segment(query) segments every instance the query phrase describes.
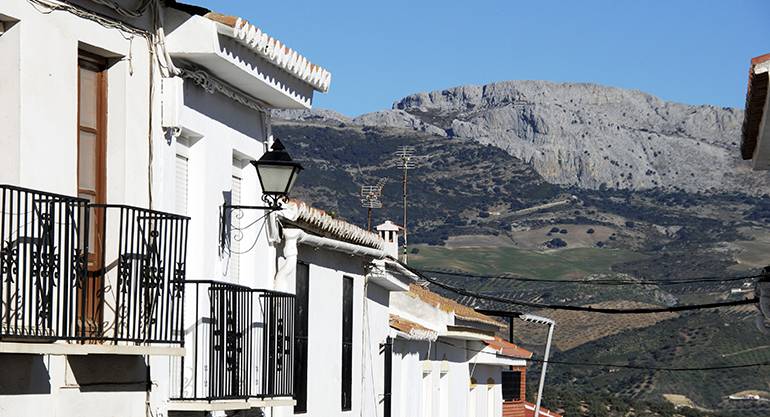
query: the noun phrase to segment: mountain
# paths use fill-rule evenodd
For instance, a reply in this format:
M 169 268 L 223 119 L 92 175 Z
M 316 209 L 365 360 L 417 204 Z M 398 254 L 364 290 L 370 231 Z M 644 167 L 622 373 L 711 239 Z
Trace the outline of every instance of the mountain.
M 353 119 L 337 114 L 336 121 L 361 125 L 407 128 L 449 137 L 470 139 L 500 148 L 531 166 L 549 183 L 576 186 L 586 189 L 612 188 L 637 190 L 658 188 L 690 191 L 737 191 L 750 194 L 764 194 L 770 187 L 770 175 L 752 172 L 747 163 L 741 160 L 739 150 L 743 110 L 706 105 L 696 106 L 665 101 L 644 92 L 584 83 L 563 83 L 529 80 L 498 82 L 482 86 L 463 86 L 445 90 L 414 94 L 394 103 L 393 109 L 363 115 Z M 278 116 L 307 121 L 319 113 L 332 120 L 327 110 L 302 112 L 304 117 L 285 112 Z
M 291 195 L 341 219 L 366 228 L 369 214 L 361 204 L 361 187 L 387 179 L 380 198 L 383 208 L 371 210 L 372 224 L 403 219 L 403 172 L 399 167 L 398 147 L 414 146 L 414 169 L 408 171 L 409 264 L 451 285 L 509 300 L 556 305 L 560 304 L 614 308 L 660 307 L 744 299 L 770 251 L 770 182 L 765 172 L 752 172 L 739 155 L 741 110 L 665 102 L 642 92 L 585 84 L 515 81 L 411 95 L 395 103 L 393 108 L 351 118 L 330 110 L 274 112 L 273 133 L 284 141 L 291 156 L 306 166 Z M 470 306 L 521 311 L 553 318 L 558 324 L 552 353 L 563 363 L 592 362 L 648 367 L 692 367 L 701 361 L 715 367 L 769 362 L 770 350 L 753 323 L 753 305 L 683 314 L 662 313 L 643 317 L 541 310 L 452 293 L 431 284 L 431 289 Z M 763 374 L 743 378 L 745 368 L 697 372 L 670 372 L 618 367 L 556 367 L 549 367 L 549 381 L 561 388 L 599 395 L 616 395 L 661 402 L 672 396 L 685 396 L 699 406 L 750 416 L 768 415 L 765 402 L 729 402 L 726 396 L 748 391 L 770 396 Z M 542 356 L 544 329 L 525 329 L 517 324 L 516 342 Z M 635 285 L 642 281 L 659 281 L 659 285 Z M 620 353 L 612 350 L 615 345 L 629 347 Z

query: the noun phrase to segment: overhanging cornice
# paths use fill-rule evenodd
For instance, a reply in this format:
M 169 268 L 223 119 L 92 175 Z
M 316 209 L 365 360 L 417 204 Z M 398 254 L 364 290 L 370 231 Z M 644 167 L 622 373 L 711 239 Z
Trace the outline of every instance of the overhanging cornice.
M 192 16 L 166 36 L 166 48 L 172 59 L 181 67 L 196 67 L 202 69 L 217 79 L 221 80 L 234 88 L 262 102 L 269 108 L 294 109 L 308 109 L 312 107 L 312 97 L 315 89 L 313 85 L 276 65 L 248 48 L 231 37 L 221 33 L 234 30 L 223 24 L 201 16 Z

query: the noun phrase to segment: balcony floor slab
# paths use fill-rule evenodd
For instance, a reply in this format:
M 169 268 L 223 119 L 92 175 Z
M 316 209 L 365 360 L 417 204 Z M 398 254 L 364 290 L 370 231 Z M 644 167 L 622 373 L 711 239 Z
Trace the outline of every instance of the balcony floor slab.
M 0 353 L 21 354 L 60 355 L 88 355 L 95 354 L 114 355 L 169 356 L 185 356 L 186 352 L 185 348 L 180 347 L 125 345 L 87 344 L 50 343 L 0 342 Z

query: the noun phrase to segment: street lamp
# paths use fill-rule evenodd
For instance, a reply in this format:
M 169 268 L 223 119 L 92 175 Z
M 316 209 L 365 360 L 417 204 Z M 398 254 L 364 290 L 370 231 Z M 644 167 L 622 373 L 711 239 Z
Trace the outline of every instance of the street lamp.
M 303 168 L 300 163 L 292 161 L 280 140 L 276 139 L 273 144 L 270 151 L 266 152 L 259 160 L 253 160 L 249 162 L 255 166 L 263 192 L 262 199 L 266 206 L 247 206 L 223 204 L 220 211 L 220 247 L 223 251 L 229 248 L 231 233 L 236 235 L 235 240 L 241 240 L 236 236 L 241 235 L 244 229 L 256 224 L 255 222 L 241 229 L 239 219 L 244 216 L 242 210 L 266 210 L 270 213 L 281 209 L 279 201 L 286 201 L 298 174 Z M 233 210 L 238 210 L 239 214 L 235 216 L 235 224 L 232 215 Z M 237 230 L 237 234 L 231 231 Z
M 267 152 L 258 160 L 250 162 L 255 166 L 263 192 L 262 200 L 270 206 L 266 207 L 274 210 L 279 208 L 278 201 L 287 199 L 299 171 L 303 169 L 302 165 L 292 160 L 280 140 L 276 139 L 273 144 L 270 151 Z

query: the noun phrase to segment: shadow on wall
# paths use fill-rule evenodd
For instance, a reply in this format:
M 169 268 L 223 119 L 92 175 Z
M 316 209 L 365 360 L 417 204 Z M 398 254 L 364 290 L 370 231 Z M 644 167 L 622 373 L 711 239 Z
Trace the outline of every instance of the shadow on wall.
M 44 362 L 42 355 L 0 354 L 0 368 L 3 376 L 0 380 L 0 395 L 51 394 L 50 376 Z
M 132 355 L 128 356 L 114 355 L 87 355 L 83 356 L 69 356 L 68 360 L 72 374 L 81 392 L 134 392 L 147 390 L 149 368 L 142 356 Z

